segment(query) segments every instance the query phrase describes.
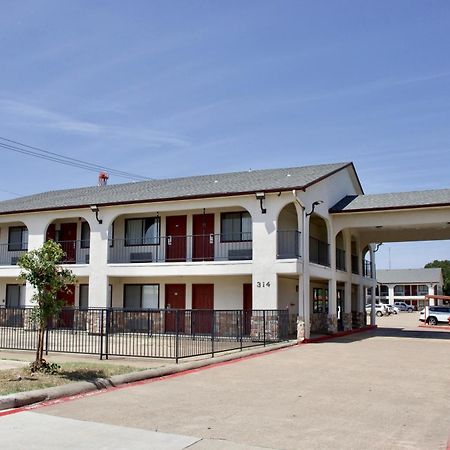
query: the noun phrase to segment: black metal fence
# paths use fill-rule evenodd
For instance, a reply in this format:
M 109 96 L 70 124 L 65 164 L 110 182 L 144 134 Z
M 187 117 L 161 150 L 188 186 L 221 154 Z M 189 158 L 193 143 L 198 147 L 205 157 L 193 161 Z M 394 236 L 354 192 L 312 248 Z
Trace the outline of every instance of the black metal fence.
M 370 260 L 363 259 L 363 276 L 372 278 L 372 265 Z
M 310 262 L 325 266 L 330 266 L 329 249 L 329 243 L 325 242 L 310 236 Z
M 21 255 L 27 251 L 27 243 L 17 242 L 19 243 L 0 244 L 0 265 L 16 265 Z
M 98 309 L 81 309 L 68 308 L 61 311 L 59 316 L 48 324 L 45 340 L 45 353 L 58 352 L 92 354 L 99 355 L 100 359 L 116 356 L 162 358 L 179 359 L 228 351 L 280 342 L 288 339 L 289 327 L 289 316 L 287 310 L 187 310 L 165 309 L 154 310 Z M 35 350 L 37 343 L 37 328 L 32 316 L 32 308 L 0 308 L 0 349 Z
M 289 230 L 285 231 L 277 231 L 277 258 L 280 259 L 299 258 L 301 255 L 300 249 L 301 237 L 301 233 L 296 230 Z
M 136 239 L 113 239 L 109 241 L 108 263 L 141 263 L 164 262 L 206 261 L 252 260 L 252 238 L 250 233 L 233 233 L 228 235 L 222 234 L 212 234 L 177 236 L 165 236 Z

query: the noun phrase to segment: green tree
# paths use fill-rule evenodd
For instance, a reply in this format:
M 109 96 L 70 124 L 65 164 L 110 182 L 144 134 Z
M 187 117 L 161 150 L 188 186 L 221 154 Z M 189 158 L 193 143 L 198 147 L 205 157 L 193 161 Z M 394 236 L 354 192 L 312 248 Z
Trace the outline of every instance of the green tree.
M 433 262 L 429 263 L 424 266 L 426 268 L 440 268 L 442 269 L 443 277 L 443 291 L 444 295 L 450 295 L 450 260 L 434 260 Z
M 71 270 L 63 268 L 60 265 L 66 255 L 59 244 L 49 240 L 43 244 L 40 248 L 30 251 L 21 256 L 18 263 L 21 269 L 20 278 L 26 281 L 34 288 L 35 292 L 32 299 L 35 304 L 32 313 L 32 319 L 38 326 L 38 340 L 36 352 L 36 359 L 31 365 L 32 372 L 45 369 L 49 366 L 43 358 L 45 332 L 47 327 L 48 322 L 59 314 L 64 305 L 64 301 L 56 299 L 59 291 L 69 291 L 67 285 L 74 282 L 75 278 Z

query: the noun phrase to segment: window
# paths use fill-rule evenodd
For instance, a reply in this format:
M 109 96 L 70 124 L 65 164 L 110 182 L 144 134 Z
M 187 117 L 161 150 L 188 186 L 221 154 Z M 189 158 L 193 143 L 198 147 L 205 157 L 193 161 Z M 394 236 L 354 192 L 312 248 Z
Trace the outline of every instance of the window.
M 8 247 L 8 251 L 14 251 L 27 250 L 28 244 L 28 229 L 24 226 L 19 226 L 15 227 L 9 227 Z
M 328 313 L 328 289 L 317 288 L 313 288 L 313 313 Z
M 159 245 L 159 219 L 155 217 L 150 218 L 127 219 L 125 223 L 125 246 L 148 245 Z
M 381 296 L 388 296 L 389 294 L 389 290 L 387 285 L 381 285 L 380 288 L 380 292 Z
M 24 295 L 25 293 L 23 285 L 7 284 L 6 287 L 6 308 L 20 308 L 24 301 Z
M 397 285 L 395 286 L 394 287 L 394 295 L 397 296 L 405 296 L 404 285 Z
M 88 309 L 89 305 L 89 285 L 85 284 L 81 284 L 79 287 L 79 309 Z
M 250 214 L 247 212 L 230 212 L 230 213 L 221 213 L 221 242 L 252 241 L 252 222 Z
M 81 248 L 89 248 L 90 246 L 90 227 L 88 223 L 89 222 L 82 222 L 81 227 L 81 240 L 80 244 Z
M 418 285 L 417 288 L 417 295 L 427 295 L 428 293 L 428 286 L 424 285 Z
M 141 285 L 135 285 L 129 284 L 124 286 L 124 308 L 133 310 L 142 309 L 159 309 L 159 284 Z

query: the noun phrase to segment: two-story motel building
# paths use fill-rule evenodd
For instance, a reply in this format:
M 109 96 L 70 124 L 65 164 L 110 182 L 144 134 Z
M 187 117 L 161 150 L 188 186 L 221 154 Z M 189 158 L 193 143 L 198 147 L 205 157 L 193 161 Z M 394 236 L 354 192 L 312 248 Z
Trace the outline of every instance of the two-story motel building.
M 0 307 L 30 305 L 32 290 L 18 281 L 17 259 L 25 251 L 40 247 L 47 238 L 61 243 L 66 253 L 66 262 L 77 277 L 77 282 L 66 302 L 77 307 L 171 308 L 190 309 L 287 309 L 308 337 L 310 332 L 332 332 L 365 326 L 365 289 L 376 285 L 374 275 L 374 243 L 386 217 L 398 227 L 402 220 L 409 224 L 412 219 L 401 215 L 421 205 L 419 197 L 397 197 L 387 205 L 371 196 L 365 196 L 352 162 L 283 169 L 263 170 L 90 187 L 48 192 L 0 202 Z

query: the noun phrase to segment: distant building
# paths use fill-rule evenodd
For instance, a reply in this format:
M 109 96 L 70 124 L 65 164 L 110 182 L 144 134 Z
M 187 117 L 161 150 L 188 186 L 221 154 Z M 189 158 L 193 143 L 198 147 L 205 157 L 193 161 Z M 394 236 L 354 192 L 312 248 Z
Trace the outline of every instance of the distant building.
M 424 268 L 422 269 L 404 269 L 382 270 L 377 270 L 377 283 L 376 298 L 383 303 L 393 304 L 395 302 L 401 301 L 411 305 L 419 309 L 429 304 L 433 304 L 434 300 L 429 301 L 425 299 L 425 295 L 442 295 L 443 280 L 442 269 L 438 268 Z

